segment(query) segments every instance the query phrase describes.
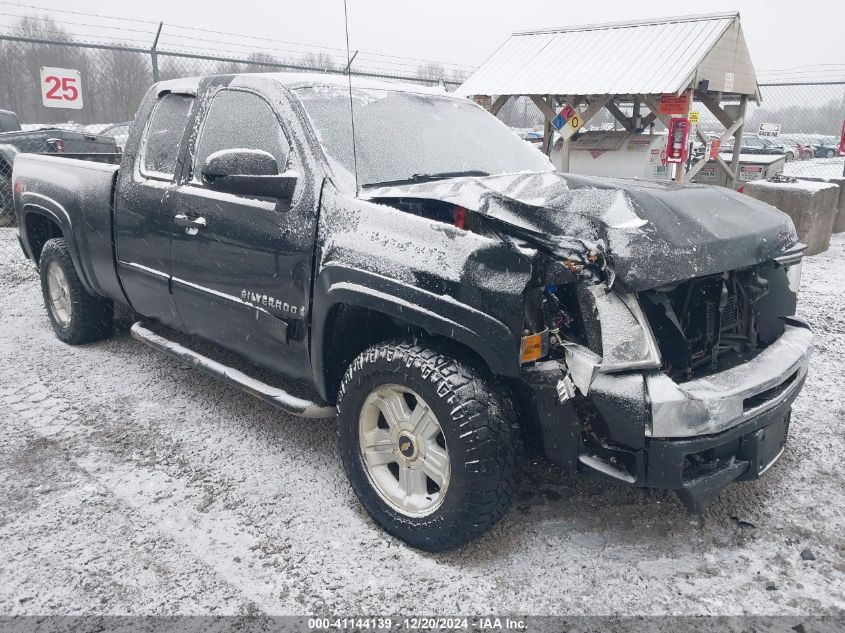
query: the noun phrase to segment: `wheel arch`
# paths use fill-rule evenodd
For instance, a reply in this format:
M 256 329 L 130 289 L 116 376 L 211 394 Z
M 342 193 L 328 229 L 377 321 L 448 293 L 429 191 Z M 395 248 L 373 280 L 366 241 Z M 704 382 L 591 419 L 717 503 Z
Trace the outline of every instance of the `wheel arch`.
M 48 239 L 60 237 L 66 240 L 72 261 L 83 285 L 88 292 L 95 292 L 81 261 L 71 221 L 67 212 L 62 206 L 46 197 L 40 196 L 36 199 L 31 192 L 24 192 L 21 197 L 20 206 L 21 212 L 18 220 L 21 244 L 27 257 L 37 264 L 44 245 Z M 40 233 L 47 230 L 47 238 Z
M 62 227 L 55 217 L 48 213 L 33 208 L 30 212 L 25 214 L 22 224 L 25 230 L 25 236 L 21 238 L 24 243 L 28 254 L 33 261 L 38 264 L 44 246 L 49 239 L 65 237 Z
M 316 280 L 312 311 L 312 331 L 311 352 L 314 381 L 320 396 L 329 402 L 334 402 L 338 385 L 349 362 L 369 346 L 397 336 L 417 336 L 430 338 L 433 345 L 496 375 L 514 377 L 519 374 L 518 350 L 519 340 L 504 323 L 471 307 L 407 284 L 362 270 L 332 266 L 324 269 Z

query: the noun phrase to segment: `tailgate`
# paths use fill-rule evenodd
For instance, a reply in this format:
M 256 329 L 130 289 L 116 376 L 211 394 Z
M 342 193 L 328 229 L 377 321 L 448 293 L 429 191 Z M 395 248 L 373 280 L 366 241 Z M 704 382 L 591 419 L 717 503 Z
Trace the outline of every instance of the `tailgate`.
M 113 138 L 92 134 L 63 131 L 55 137 L 62 139 L 64 146 L 64 153 L 72 154 L 93 153 L 114 153 L 117 151 L 115 142 Z

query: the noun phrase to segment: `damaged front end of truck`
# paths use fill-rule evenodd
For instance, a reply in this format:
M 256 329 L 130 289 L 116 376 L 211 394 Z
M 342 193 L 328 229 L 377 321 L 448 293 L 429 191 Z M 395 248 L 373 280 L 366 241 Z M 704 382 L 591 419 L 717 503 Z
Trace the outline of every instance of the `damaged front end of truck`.
M 369 200 L 497 240 L 529 263 L 518 290 L 522 311 L 519 375 L 508 380 L 519 402 L 528 434 L 548 458 L 571 471 L 615 482 L 676 490 L 689 509 L 700 513 L 730 481 L 758 478 L 780 457 L 786 441 L 792 403 L 805 381 L 813 337 L 807 325 L 794 317 L 803 249 L 788 217 L 773 208 L 735 192 L 705 187 L 589 178 L 548 172 L 473 178 L 375 188 L 365 192 Z M 482 301 L 476 308 L 495 314 L 501 306 Z

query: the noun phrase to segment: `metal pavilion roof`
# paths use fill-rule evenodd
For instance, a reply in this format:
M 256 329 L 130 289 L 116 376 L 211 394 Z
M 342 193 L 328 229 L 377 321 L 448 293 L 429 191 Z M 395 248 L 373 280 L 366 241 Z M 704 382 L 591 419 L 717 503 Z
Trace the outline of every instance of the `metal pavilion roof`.
M 756 90 L 756 78 L 739 25 L 739 14 L 735 12 L 582 26 L 559 29 L 516 32 L 455 92 L 459 95 L 547 95 L 657 94 L 682 92 L 696 76 L 697 68 L 706 60 L 716 59 L 721 69 L 739 61 L 738 72 L 751 79 Z M 721 86 L 711 86 L 711 90 L 722 90 Z M 719 42 L 724 38 L 731 38 L 728 43 Z

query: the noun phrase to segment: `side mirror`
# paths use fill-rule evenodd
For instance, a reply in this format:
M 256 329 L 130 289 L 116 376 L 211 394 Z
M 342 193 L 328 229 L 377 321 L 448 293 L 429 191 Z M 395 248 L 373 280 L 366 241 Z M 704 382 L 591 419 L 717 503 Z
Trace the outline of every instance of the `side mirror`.
M 216 152 L 208 156 L 201 170 L 202 182 L 214 190 L 230 193 L 274 198 L 285 201 L 291 201 L 298 176 L 293 172 L 279 173 L 279 167 L 275 158 L 267 152 L 260 150 L 238 149 L 229 149 Z

